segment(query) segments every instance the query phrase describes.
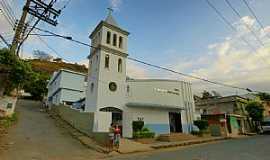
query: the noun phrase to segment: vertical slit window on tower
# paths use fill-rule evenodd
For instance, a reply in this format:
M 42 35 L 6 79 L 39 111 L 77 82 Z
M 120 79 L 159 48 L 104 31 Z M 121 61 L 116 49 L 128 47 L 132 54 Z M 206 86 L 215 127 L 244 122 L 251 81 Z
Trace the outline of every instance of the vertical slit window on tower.
M 109 55 L 106 55 L 105 58 L 105 68 L 109 68 Z
M 119 48 L 122 48 L 122 45 L 123 41 L 122 43 L 123 39 L 120 35 L 119 37 Z
M 94 83 L 91 83 L 91 88 L 90 89 L 91 93 L 93 93 L 94 87 Z
M 118 59 L 118 72 L 122 72 L 122 59 Z
M 107 44 L 110 44 L 111 42 L 111 32 L 108 31 L 107 34 L 107 39 L 106 40 Z
M 113 34 L 113 46 L 117 46 L 117 35 L 115 34 Z

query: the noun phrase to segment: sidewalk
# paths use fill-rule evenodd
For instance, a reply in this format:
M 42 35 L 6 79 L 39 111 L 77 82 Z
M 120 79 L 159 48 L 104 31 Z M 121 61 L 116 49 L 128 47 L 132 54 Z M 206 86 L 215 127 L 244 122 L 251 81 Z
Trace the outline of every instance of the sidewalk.
M 206 143 L 211 142 L 224 140 L 228 139 L 232 139 L 231 138 L 225 137 L 213 137 L 209 138 L 201 138 L 190 140 L 181 141 L 173 142 L 158 142 L 150 144 L 144 144 L 127 139 L 121 139 L 120 146 L 118 153 L 123 154 L 139 152 L 146 152 L 151 151 L 156 149 L 160 149 L 172 147 L 186 146 L 190 145 Z
M 162 142 L 156 143 L 151 145 L 151 147 L 155 149 L 159 149 L 173 147 L 186 146 L 190 145 L 206 143 L 211 142 L 224 140 L 229 139 L 231 138 L 225 137 L 212 137 L 210 138 L 203 138 L 191 140 L 182 141 L 174 142 Z
M 153 150 L 149 144 L 144 144 L 127 139 L 121 139 L 120 142 L 120 147 L 118 152 L 122 154 L 132 153 L 139 152 L 145 152 Z

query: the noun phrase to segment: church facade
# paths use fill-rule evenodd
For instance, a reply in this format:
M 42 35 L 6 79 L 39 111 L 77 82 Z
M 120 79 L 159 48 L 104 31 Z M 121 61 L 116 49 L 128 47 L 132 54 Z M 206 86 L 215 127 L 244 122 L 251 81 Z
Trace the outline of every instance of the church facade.
M 119 27 L 117 23 L 110 12 L 106 19 L 101 21 L 96 27 L 90 36 L 92 46 L 89 57 L 88 85 L 86 91 L 86 105 L 85 112 L 94 112 L 93 132 L 108 132 L 111 123 L 116 123 L 120 125 L 122 129 L 122 136 L 132 138 L 132 122 L 139 120 L 144 121 L 145 126 L 157 134 L 165 134 L 175 132 L 191 133 L 194 117 L 195 109 L 191 87 L 190 83 L 181 81 L 160 79 L 128 79 L 126 73 L 126 62 L 128 54 L 128 38 L 129 32 Z

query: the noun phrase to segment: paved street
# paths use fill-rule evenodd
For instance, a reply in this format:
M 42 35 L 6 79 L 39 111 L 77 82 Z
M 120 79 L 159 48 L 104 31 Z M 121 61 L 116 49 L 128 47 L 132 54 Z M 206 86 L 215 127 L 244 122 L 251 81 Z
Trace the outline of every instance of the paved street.
M 89 149 L 88 149 L 70 136 L 70 135 L 60 128 L 55 126 L 54 120 L 49 117 L 47 113 L 40 112 L 40 103 L 31 101 L 19 100 L 17 104 L 17 110 L 19 114 L 19 119 L 18 124 L 11 128 L 8 136 L 1 140 L 1 144 L 6 146 L 1 148 L 0 144 L 0 159 L 3 160 L 84 160 L 95 159 L 96 157 L 103 156 Z
M 193 146 L 194 147 L 182 148 L 165 150 L 161 150 L 156 152 L 146 154 L 142 153 L 130 156 L 124 156 L 120 158 L 118 157 L 112 159 L 123 160 L 270 160 L 270 146 L 269 148 L 270 141 L 270 136 L 266 135 L 267 136 L 258 136 L 247 138 L 237 139 L 224 141 L 212 144 L 208 144 Z

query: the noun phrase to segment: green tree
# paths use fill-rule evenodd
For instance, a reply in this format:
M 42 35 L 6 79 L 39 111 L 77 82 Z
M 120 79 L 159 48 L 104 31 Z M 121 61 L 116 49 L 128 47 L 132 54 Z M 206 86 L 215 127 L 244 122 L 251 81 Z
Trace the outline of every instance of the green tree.
M 32 71 L 30 64 L 20 59 L 15 55 L 10 53 L 9 49 L 3 48 L 5 49 L 0 49 L 0 63 L 2 67 L 0 69 L 0 74 L 4 67 L 8 74 L 6 75 L 4 81 L 2 78 L 3 84 L 1 90 L 4 91 L 4 94 L 8 94 L 13 90 L 16 88 L 20 88 L 20 86 L 23 86 L 26 81 L 27 78 Z
M 264 109 L 263 105 L 259 102 L 255 101 L 252 101 L 248 103 L 246 107 L 246 111 L 248 112 L 249 118 L 250 116 L 255 123 L 256 131 L 258 131 L 258 127 L 260 127 L 260 125 L 263 119 L 263 113 Z
M 208 99 L 213 97 L 213 95 L 209 92 L 205 90 L 204 90 L 202 94 L 202 99 Z
M 47 81 L 49 80 L 49 76 L 47 74 L 35 72 L 32 72 L 28 79 L 29 79 L 27 83 L 23 87 L 26 92 L 30 93 L 33 99 L 38 100 L 42 100 L 43 98 L 47 93 Z

